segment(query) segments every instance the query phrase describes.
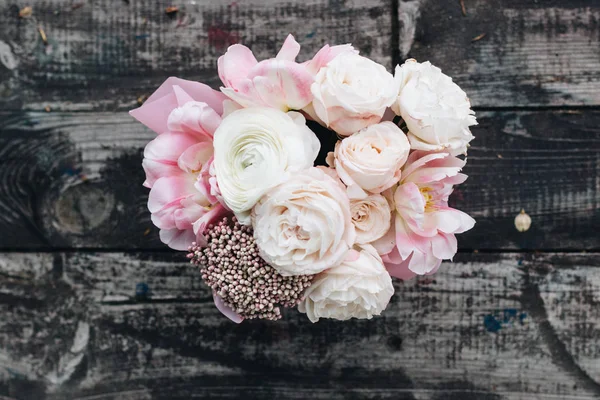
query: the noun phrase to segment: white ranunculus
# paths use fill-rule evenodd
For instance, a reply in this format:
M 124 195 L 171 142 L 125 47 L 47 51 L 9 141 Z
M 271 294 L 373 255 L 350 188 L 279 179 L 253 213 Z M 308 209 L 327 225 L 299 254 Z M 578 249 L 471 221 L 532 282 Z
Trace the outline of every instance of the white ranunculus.
M 438 68 L 428 62 L 420 63 L 411 58 L 401 66 L 396 66 L 395 77 L 400 88 L 397 100 L 392 106 L 392 110 L 403 118 L 410 132 L 408 135 L 412 149 L 434 151 L 445 150 L 454 155 L 466 153 L 468 143 L 474 138 L 470 131 L 469 127 L 477 124 L 476 120 L 466 93 Z
M 385 235 L 390 229 L 392 216 L 390 207 L 388 202 L 384 196 L 377 194 L 373 194 L 364 199 L 351 199 L 350 205 L 352 216 L 352 220 L 356 230 L 356 243 L 361 244 L 367 244 L 376 241 Z
M 370 125 L 380 121 L 387 107 L 391 106 L 397 97 L 398 85 L 391 73 L 387 71 L 385 67 L 369 59 L 352 52 L 344 52 L 336 57 L 325 66 L 320 69 L 315 77 L 315 81 L 311 86 L 311 91 L 314 97 L 313 102 L 306 111 L 312 115 L 314 113 L 323 124 L 332 129 L 342 136 L 348 136 Z
M 316 322 L 321 318 L 331 318 L 339 320 L 347 320 L 351 318 L 368 319 L 380 314 L 387 306 L 394 292 L 391 278 L 384 266 L 380 257 L 372 246 L 366 245 L 359 251 L 353 249 L 342 263 L 318 275 L 304 294 L 304 299 L 298 306 L 299 311 L 306 313 L 311 322 Z
M 352 220 L 349 201 L 342 183 L 319 168 L 313 167 L 298 174 L 266 193 L 252 210 L 254 235 L 261 256 L 284 276 L 315 274 L 340 263 L 354 243 L 356 235 Z
M 214 134 L 214 167 L 220 191 L 226 204 L 236 215 L 242 223 L 249 224 L 250 211 L 263 194 L 273 187 L 288 179 L 295 174 L 312 166 L 320 148 L 320 144 L 316 136 L 305 124 L 305 119 L 301 114 L 294 112 L 286 113 L 276 109 L 266 108 L 247 108 L 234 111 L 225 118 Z
M 334 166 L 340 178 L 348 187 L 350 198 L 364 198 L 368 195 L 365 191 L 373 193 L 380 193 L 399 181 L 401 174 L 401 168 L 407 160 L 410 149 L 410 145 L 406 136 L 398 126 L 391 122 L 382 122 L 370 126 L 336 144 L 334 154 Z

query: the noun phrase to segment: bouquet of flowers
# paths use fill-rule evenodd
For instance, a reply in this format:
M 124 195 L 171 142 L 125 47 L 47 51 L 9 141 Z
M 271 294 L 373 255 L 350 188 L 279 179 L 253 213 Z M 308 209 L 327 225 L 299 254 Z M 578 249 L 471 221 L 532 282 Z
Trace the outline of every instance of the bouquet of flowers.
M 457 250 L 456 235 L 472 228 L 475 221 L 466 214 L 447 205 L 454 186 L 467 180 L 462 172 L 467 148 L 473 137 L 468 127 L 477 124 L 466 93 L 430 62 L 407 61 L 391 74 L 385 67 L 361 55 L 351 45 L 325 46 L 306 62 L 295 62 L 301 46 L 289 35 L 276 57 L 258 62 L 249 48 L 234 44 L 218 60 L 218 72 L 223 85 L 218 92 L 204 84 L 171 77 L 140 107 L 130 114 L 159 135 L 145 147 L 143 163 L 149 195 L 148 207 L 154 224 L 160 229 L 160 239 L 171 248 L 185 251 L 212 290 L 217 308 L 235 322 L 253 318 L 280 319 L 282 307 L 296 307 L 314 323 L 321 318 L 371 318 L 385 310 L 394 292 L 391 276 L 402 279 L 435 273 L 443 260 L 452 259 Z

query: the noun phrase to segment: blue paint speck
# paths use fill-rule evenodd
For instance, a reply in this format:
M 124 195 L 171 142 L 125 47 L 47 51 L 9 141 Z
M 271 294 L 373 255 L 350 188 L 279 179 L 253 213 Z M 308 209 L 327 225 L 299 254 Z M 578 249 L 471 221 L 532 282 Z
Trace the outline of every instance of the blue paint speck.
M 316 32 L 316 31 L 317 30 L 313 31 L 307 34 L 306 37 L 307 38 L 313 38 L 315 36 Z
M 508 308 L 503 310 L 503 321 L 504 323 L 508 323 L 512 320 L 516 319 L 517 317 L 517 310 L 512 308 Z
M 141 299 L 143 299 L 147 297 L 149 290 L 149 288 L 147 284 L 142 282 L 143 283 L 140 283 L 136 284 L 135 293 L 136 298 Z
M 522 326 L 524 323 L 525 318 L 526 320 L 527 315 L 526 313 L 520 313 L 519 317 L 519 321 Z
M 140 35 L 135 35 L 134 37 L 136 40 L 140 40 L 145 39 L 150 37 L 150 34 L 138 34 Z
M 489 314 L 484 317 L 484 325 L 488 332 L 496 333 L 497 332 L 501 329 L 501 324 L 493 315 Z

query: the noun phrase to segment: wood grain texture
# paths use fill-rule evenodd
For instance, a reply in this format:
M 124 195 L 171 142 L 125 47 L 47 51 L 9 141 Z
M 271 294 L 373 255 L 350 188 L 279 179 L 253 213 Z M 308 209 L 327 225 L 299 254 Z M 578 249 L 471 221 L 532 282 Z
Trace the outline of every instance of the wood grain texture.
M 407 0 L 398 2 L 400 60 L 410 56 L 420 61 L 429 60 L 453 78 L 468 94 L 475 106 L 481 108 L 492 107 L 600 105 L 600 3 L 595 0 L 544 0 L 498 0 L 491 3 L 486 0 L 464 0 L 466 16 L 463 16 L 459 1 L 419 0 Z M 472 40 L 485 33 L 481 40 Z
M 218 87 L 217 58 L 233 43 L 241 42 L 253 50 L 259 60 L 276 54 L 288 33 L 293 33 L 302 47 L 299 59 L 305 60 L 326 43 L 353 43 L 366 55 L 391 68 L 392 2 L 387 0 L 309 0 L 301 2 L 282 0 L 260 0 L 219 2 L 207 0 L 186 1 L 140 0 L 126 2 L 122 0 L 101 0 L 74 2 L 70 0 L 44 0 L 33 3 L 33 18 L 18 19 L 19 8 L 12 2 L 0 1 L 0 109 L 18 109 L 43 110 L 47 105 L 56 110 L 106 109 L 113 110 L 134 108 L 139 95 L 149 95 L 167 76 L 176 75 L 183 78 L 199 80 Z M 41 26 L 45 30 L 49 44 L 45 47 L 37 30 Z M 167 6 L 177 6 L 180 11 L 170 16 L 164 12 Z M 83 4 L 73 10 L 72 4 Z
M 280 322 L 249 321 L 237 326 L 218 314 L 197 271 L 181 255 L 102 253 L 40 253 L 36 254 L 4 253 L 0 257 L 0 394 L 9 398 L 65 399 L 145 399 L 222 398 L 270 398 L 468 400 L 535 399 L 594 399 L 600 397 L 600 307 L 600 257 L 596 254 L 461 254 L 453 264 L 446 263 L 436 276 L 412 282 L 395 282 L 396 294 L 384 315 L 371 320 L 327 321 L 311 324 L 305 316 L 290 309 Z
M 46 248 L 165 249 L 152 225 L 146 206 L 148 191 L 140 185 L 144 179 L 141 164 L 143 148 L 155 135 L 124 113 L 92 113 L 28 112 L 6 114 L 0 128 L 0 230 L 12 234 L 0 236 L 0 247 L 5 249 Z M 478 222 L 472 231 L 460 236 L 461 249 L 600 249 L 600 238 L 595 231 L 600 219 L 600 111 L 531 111 L 511 112 L 499 111 L 478 113 L 480 125 L 473 130 L 477 137 L 469 152 L 469 160 L 465 171 L 471 178 L 455 190 L 451 201 L 456 207 L 473 215 Z M 533 218 L 532 228 L 527 233 L 518 233 L 514 226 L 514 217 L 524 208 Z

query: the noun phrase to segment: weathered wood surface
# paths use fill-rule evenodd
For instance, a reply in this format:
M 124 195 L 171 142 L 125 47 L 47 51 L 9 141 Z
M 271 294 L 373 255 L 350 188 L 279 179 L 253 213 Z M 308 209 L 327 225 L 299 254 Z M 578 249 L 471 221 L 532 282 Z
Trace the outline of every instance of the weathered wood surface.
M 0 364 L 0 395 L 21 399 L 161 399 L 216 398 L 365 399 L 472 400 L 535 399 L 597 399 L 600 394 L 600 271 L 598 254 L 461 254 L 454 263 L 446 263 L 435 277 L 397 284 L 395 297 L 383 316 L 369 320 L 341 322 L 327 321 L 311 324 L 304 315 L 290 309 L 280 322 L 248 321 L 238 326 L 221 316 L 212 303 L 210 294 L 193 267 L 181 255 L 104 253 L 5 253 L 0 256 Z
M 465 89 L 477 107 L 490 107 L 600 105 L 600 3 L 596 0 L 493 0 L 463 0 L 466 13 L 464 17 L 459 1 L 419 0 L 400 0 L 399 5 L 400 30 L 399 35 L 400 58 L 413 57 L 422 61 L 429 60 L 440 67 Z M 484 33 L 482 40 L 472 41 Z
M 11 249 L 40 248 L 96 248 L 117 249 L 142 248 L 163 249 L 146 207 L 148 190 L 140 186 L 144 179 L 141 164 L 143 146 L 154 137 L 153 133 L 124 113 L 87 112 L 71 113 L 20 112 L 5 116 L 0 123 L 0 230 L 11 234 L 0 235 L 0 248 Z M 452 200 L 457 207 L 473 215 L 478 222 L 474 230 L 460 237 L 461 249 L 600 249 L 600 238 L 596 228 L 600 223 L 600 112 L 548 111 L 499 111 L 478 113 L 480 125 L 474 130 L 477 136 L 469 153 L 469 162 L 465 171 L 471 178 L 454 192 Z M 533 218 L 532 229 L 520 234 L 514 227 L 514 218 L 523 207 Z
M 287 33 L 293 32 L 303 46 L 301 58 L 306 58 L 325 43 L 353 42 L 362 52 L 389 67 L 407 57 L 430 60 L 441 67 L 466 89 L 477 107 L 553 106 L 600 105 L 600 4 L 594 0 L 556 1 L 498 0 L 491 7 L 488 0 L 464 0 L 466 17 L 457 1 L 422 0 L 394 1 L 377 0 L 363 1 L 314 0 L 300 3 L 281 0 L 232 2 L 225 3 L 199 0 L 193 2 L 97 0 L 91 1 L 52 0 L 35 2 L 33 18 L 18 19 L 18 5 L 7 1 L 0 2 L 0 103 L 4 108 L 42 110 L 48 105 L 54 109 L 72 110 L 91 109 L 117 110 L 133 107 L 138 96 L 147 94 L 169 75 L 200 79 L 218 87 L 215 61 L 229 44 L 240 41 L 250 46 L 262 58 L 274 53 Z M 180 12 L 170 18 L 165 12 L 165 7 L 178 4 Z M 44 47 L 38 31 L 39 25 L 45 29 L 50 45 Z M 485 33 L 485 37 L 475 42 L 471 39 Z
M 300 58 L 307 59 L 326 43 L 354 43 L 363 53 L 387 66 L 391 66 L 392 19 L 394 15 L 392 2 L 387 0 L 313 0 L 298 2 L 275 0 L 228 1 L 196 0 L 192 2 L 143 0 L 130 1 L 116 0 L 73 1 L 69 0 L 46 0 L 33 3 L 33 17 L 28 19 L 18 19 L 19 8 L 12 2 L 0 0 L 0 107 L 15 109 L 21 108 L 42 110 L 48 105 L 54 109 L 126 109 L 135 107 L 138 96 L 148 95 L 167 77 L 173 75 L 203 81 L 217 87 L 216 59 L 233 43 L 242 42 L 252 48 L 259 59 L 269 57 L 276 53 L 288 33 L 293 33 L 302 47 Z M 38 30 L 42 26 L 48 38 L 49 46 L 44 46 Z M 180 11 L 170 16 L 165 13 L 166 7 L 176 5 Z M 73 3 L 83 5 L 73 9 Z
M 0 321 L 0 399 L 132 399 L 188 399 L 192 398 L 478 400 L 600 399 L 600 254 L 600 180 L 600 3 L 595 0 L 463 0 L 465 16 L 459 0 L 254 0 L 244 1 L 68 0 L 16 1 L 0 0 L 0 250 Z M 325 43 L 353 43 L 364 54 L 389 67 L 407 57 L 433 61 L 456 80 L 470 95 L 479 117 L 466 171 L 471 178 L 454 193 L 453 203 L 478 219 L 475 229 L 459 238 L 461 253 L 435 276 L 408 283 L 396 282 L 397 292 L 384 316 L 368 321 L 311 323 L 293 310 L 279 323 L 252 321 L 236 326 L 218 314 L 198 273 L 179 255 L 164 250 L 145 207 L 147 195 L 140 166 L 143 147 L 154 135 L 123 113 L 170 75 L 205 81 L 217 88 L 216 60 L 231 43 L 244 42 L 262 59 L 274 53 L 290 31 L 303 46 L 299 59 L 305 59 Z M 512 220 L 522 207 L 531 215 L 534 224 L 527 233 L 517 233 Z M 33 18 L 18 19 L 18 11 L 26 5 L 33 5 Z M 171 17 L 164 12 L 167 6 L 179 6 L 179 12 Z M 38 29 L 46 31 L 49 44 L 44 47 Z

